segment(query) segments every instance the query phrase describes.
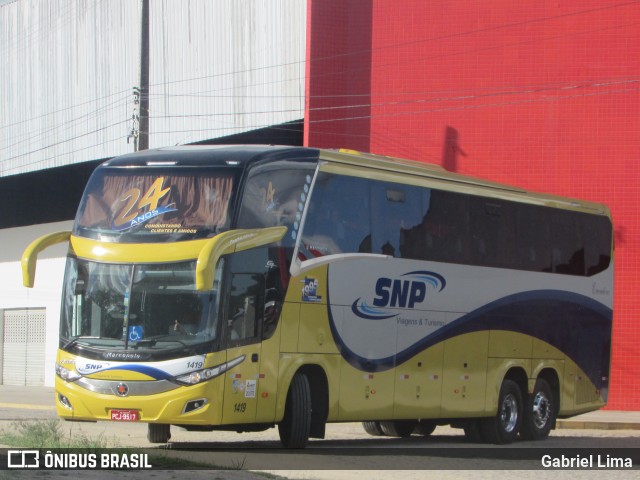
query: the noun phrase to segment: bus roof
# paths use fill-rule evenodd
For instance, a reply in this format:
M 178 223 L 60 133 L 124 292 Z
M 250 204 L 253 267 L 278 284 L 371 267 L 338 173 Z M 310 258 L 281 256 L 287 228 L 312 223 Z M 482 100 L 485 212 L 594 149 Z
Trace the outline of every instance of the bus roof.
M 319 150 L 299 147 L 255 145 L 193 145 L 189 146 L 173 146 L 147 150 L 118 156 L 105 162 L 100 166 L 113 167 L 176 166 L 232 166 L 245 167 L 255 162 L 273 160 L 292 157 L 313 159 L 318 157 Z
M 404 174 L 432 179 L 447 183 L 470 187 L 480 193 L 522 201 L 609 215 L 607 207 L 598 203 L 533 192 L 516 187 L 451 172 L 436 164 L 384 156 L 343 149 L 335 150 L 288 146 L 258 145 L 192 145 L 164 147 L 119 156 L 102 163 L 103 167 L 190 166 L 231 166 L 244 169 L 255 163 L 297 158 L 295 159 L 321 160 L 332 163 Z
M 330 162 L 401 173 L 423 177 L 448 183 L 467 186 L 476 189 L 476 193 L 497 197 L 529 203 L 543 204 L 548 206 L 583 211 L 605 215 L 610 215 L 608 208 L 604 205 L 599 203 L 547 194 L 528 191 L 524 189 L 464 175 L 449 171 L 438 165 L 422 162 L 341 149 L 342 150 L 322 150 L 320 154 L 321 159 Z

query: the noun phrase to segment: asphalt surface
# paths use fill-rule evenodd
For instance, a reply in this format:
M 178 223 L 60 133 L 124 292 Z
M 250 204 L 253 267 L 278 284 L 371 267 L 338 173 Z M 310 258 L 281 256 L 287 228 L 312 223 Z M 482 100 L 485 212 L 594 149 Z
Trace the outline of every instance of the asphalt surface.
M 490 448 L 499 453 L 495 459 L 483 452 L 478 461 L 457 458 L 461 449 L 468 448 L 461 431 L 439 426 L 427 443 L 414 435 L 410 440 L 368 437 L 359 423 L 333 424 L 327 425 L 327 440 L 312 443 L 308 449 L 295 455 L 280 454 L 277 428 L 258 433 L 212 432 L 189 432 L 172 426 L 171 451 L 160 450 L 146 440 L 147 426 L 143 423 L 100 422 L 96 423 L 61 422 L 65 435 L 105 439 L 109 446 L 128 447 L 146 452 L 160 452 L 170 466 L 172 454 L 207 467 L 203 470 L 176 470 L 166 469 L 150 471 L 118 470 L 117 475 L 112 471 L 82 470 L 82 476 L 88 480 L 101 478 L 136 479 L 142 478 L 191 480 L 196 479 L 265 479 L 265 473 L 252 470 L 269 471 L 269 475 L 309 480 L 316 479 L 342 480 L 362 476 L 375 479 L 470 478 L 561 478 L 570 473 L 574 479 L 576 471 L 566 470 L 556 471 L 516 470 L 503 477 L 516 463 L 499 458 L 501 451 L 521 454 L 532 448 L 524 441 L 498 449 L 492 446 L 470 445 L 475 449 Z M 626 412 L 603 410 L 558 421 L 557 429 L 550 438 L 534 446 L 552 449 L 570 447 L 591 449 L 604 448 L 625 448 L 640 451 L 640 412 Z M 56 418 L 54 389 L 47 387 L 21 387 L 0 385 L 0 432 L 13 428 L 14 422 Z M 68 479 L 69 475 L 62 471 L 33 472 L 0 470 L 0 480 L 12 478 L 46 478 L 50 480 Z M 443 451 L 444 471 L 424 470 L 424 451 L 433 456 Z M 640 478 L 636 471 L 583 471 L 579 475 L 588 477 L 593 473 L 610 478 Z M 362 463 L 362 451 L 371 452 L 370 465 Z M 341 463 L 331 464 L 339 454 Z M 465 470 L 459 470 L 462 460 Z M 284 469 L 275 470 L 280 463 Z

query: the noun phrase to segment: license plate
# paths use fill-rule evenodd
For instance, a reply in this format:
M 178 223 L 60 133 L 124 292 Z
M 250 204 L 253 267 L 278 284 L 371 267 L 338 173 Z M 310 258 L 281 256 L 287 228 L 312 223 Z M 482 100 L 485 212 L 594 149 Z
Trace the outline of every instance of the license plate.
M 139 421 L 139 412 L 136 410 L 117 409 L 113 409 L 111 412 L 111 420 L 113 421 L 134 422 Z

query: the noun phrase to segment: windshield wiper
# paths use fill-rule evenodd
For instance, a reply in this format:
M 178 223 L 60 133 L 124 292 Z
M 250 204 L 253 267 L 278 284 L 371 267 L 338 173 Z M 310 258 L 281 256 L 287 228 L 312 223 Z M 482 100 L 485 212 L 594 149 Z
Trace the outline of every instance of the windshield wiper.
M 77 336 L 69 340 L 64 346 L 63 344 L 62 350 L 66 350 L 70 347 L 76 344 L 79 340 L 86 339 L 98 339 L 101 337 L 91 336 Z

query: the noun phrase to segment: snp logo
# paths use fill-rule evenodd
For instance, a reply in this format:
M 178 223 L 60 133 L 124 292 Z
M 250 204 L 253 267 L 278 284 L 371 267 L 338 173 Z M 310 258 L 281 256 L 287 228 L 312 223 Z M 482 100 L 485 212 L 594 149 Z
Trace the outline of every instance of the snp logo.
M 40 464 L 40 452 L 37 450 L 8 450 L 7 455 L 7 468 L 39 468 Z
M 381 277 L 377 281 L 375 287 L 375 293 L 372 300 L 372 305 L 368 304 L 366 300 L 359 298 L 352 304 L 352 312 L 363 319 L 378 320 L 393 318 L 400 314 L 397 309 L 413 309 L 427 300 L 428 289 L 438 292 L 442 291 L 446 285 L 446 280 L 441 275 L 434 272 L 422 271 L 414 271 L 402 275 L 398 278 Z

